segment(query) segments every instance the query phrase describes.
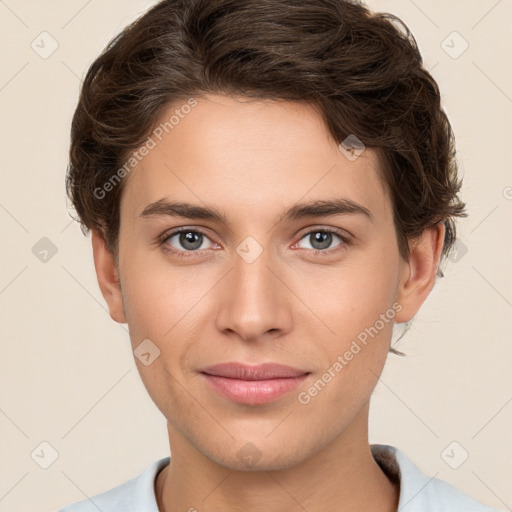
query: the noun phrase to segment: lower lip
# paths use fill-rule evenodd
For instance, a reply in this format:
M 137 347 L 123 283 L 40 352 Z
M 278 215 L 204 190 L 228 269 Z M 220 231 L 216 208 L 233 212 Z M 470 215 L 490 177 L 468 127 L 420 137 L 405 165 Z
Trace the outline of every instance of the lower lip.
M 307 378 L 308 374 L 303 375 L 291 378 L 279 378 L 267 380 L 243 380 L 202 374 L 213 388 L 222 395 L 235 402 L 253 405 L 263 404 L 272 402 L 284 395 L 295 389 Z

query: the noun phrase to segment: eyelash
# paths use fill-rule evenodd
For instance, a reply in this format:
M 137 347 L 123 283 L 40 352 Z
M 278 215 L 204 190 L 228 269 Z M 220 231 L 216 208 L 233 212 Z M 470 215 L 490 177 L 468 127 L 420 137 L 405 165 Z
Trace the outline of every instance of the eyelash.
M 173 248 L 166 243 L 172 237 L 183 232 L 190 232 L 202 235 L 208 239 L 208 235 L 203 231 L 196 228 L 192 229 L 186 227 L 182 227 L 165 233 L 160 237 L 159 244 L 163 250 L 179 258 L 189 258 L 200 257 L 202 251 L 197 250 L 193 251 L 179 250 Z M 333 248 L 323 250 L 313 249 L 307 249 L 308 252 L 321 256 L 330 255 L 335 252 L 341 250 L 352 243 L 350 239 L 339 231 L 333 228 L 326 228 L 314 229 L 303 234 L 299 240 L 299 241 L 309 235 L 316 233 L 329 233 L 334 234 L 340 238 L 342 242 L 341 244 Z

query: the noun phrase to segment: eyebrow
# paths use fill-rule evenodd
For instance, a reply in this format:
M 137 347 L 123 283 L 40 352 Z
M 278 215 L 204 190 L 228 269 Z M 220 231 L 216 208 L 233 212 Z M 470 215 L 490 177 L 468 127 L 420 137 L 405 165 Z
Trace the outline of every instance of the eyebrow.
M 333 215 L 348 214 L 352 215 L 357 214 L 362 215 L 372 222 L 374 221 L 374 217 L 370 210 L 363 206 L 351 200 L 343 198 L 328 200 L 316 200 L 305 203 L 301 203 L 294 205 L 280 216 L 278 221 L 300 219 L 306 217 L 319 217 Z
M 304 218 L 348 214 L 352 215 L 357 214 L 362 215 L 372 222 L 376 219 L 369 209 L 351 200 L 344 198 L 338 198 L 329 200 L 316 200 L 304 203 L 300 203 L 292 206 L 278 217 L 276 224 L 285 220 L 296 220 Z M 173 202 L 165 199 L 161 199 L 146 206 L 139 217 L 145 218 L 161 216 L 167 216 L 218 221 L 225 224 L 227 223 L 225 215 L 219 210 L 212 207 L 195 205 L 184 202 Z

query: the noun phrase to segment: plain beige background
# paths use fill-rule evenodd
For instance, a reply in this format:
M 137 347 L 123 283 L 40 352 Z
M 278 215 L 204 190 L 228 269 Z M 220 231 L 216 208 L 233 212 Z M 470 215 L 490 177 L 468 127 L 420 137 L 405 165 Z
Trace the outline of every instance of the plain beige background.
M 113 35 L 155 2 L 139 0 L 53 0 L 49 2 L 0 0 L 0 44 L 3 64 L 0 69 L 1 149 L 0 221 L 2 238 L 0 277 L 1 345 L 0 368 L 0 511 L 49 511 L 108 489 L 143 471 L 152 462 L 169 454 L 164 421 L 142 385 L 131 354 L 127 328 L 111 321 L 95 278 L 90 241 L 68 217 L 64 187 L 70 124 L 83 74 Z M 410 26 L 442 91 L 444 104 L 455 131 L 469 217 L 459 222 L 459 250 L 445 266 L 445 279 L 440 280 L 399 347 L 408 354 L 406 359 L 391 355 L 374 395 L 369 440 L 399 446 L 428 476 L 444 479 L 474 497 L 501 510 L 512 510 L 512 411 L 511 360 L 512 276 L 510 265 L 512 250 L 512 175 L 511 171 L 512 99 L 512 73 L 510 68 L 512 1 L 369 0 L 371 9 L 396 13 Z

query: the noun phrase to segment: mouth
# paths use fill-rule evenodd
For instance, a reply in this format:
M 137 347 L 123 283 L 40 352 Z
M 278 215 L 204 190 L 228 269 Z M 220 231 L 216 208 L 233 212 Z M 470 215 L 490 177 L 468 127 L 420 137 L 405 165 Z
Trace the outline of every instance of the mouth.
M 273 402 L 298 387 L 308 376 L 310 372 L 284 365 L 269 363 L 253 366 L 237 363 L 226 363 L 198 370 L 213 390 L 232 401 L 250 405 L 258 405 Z

